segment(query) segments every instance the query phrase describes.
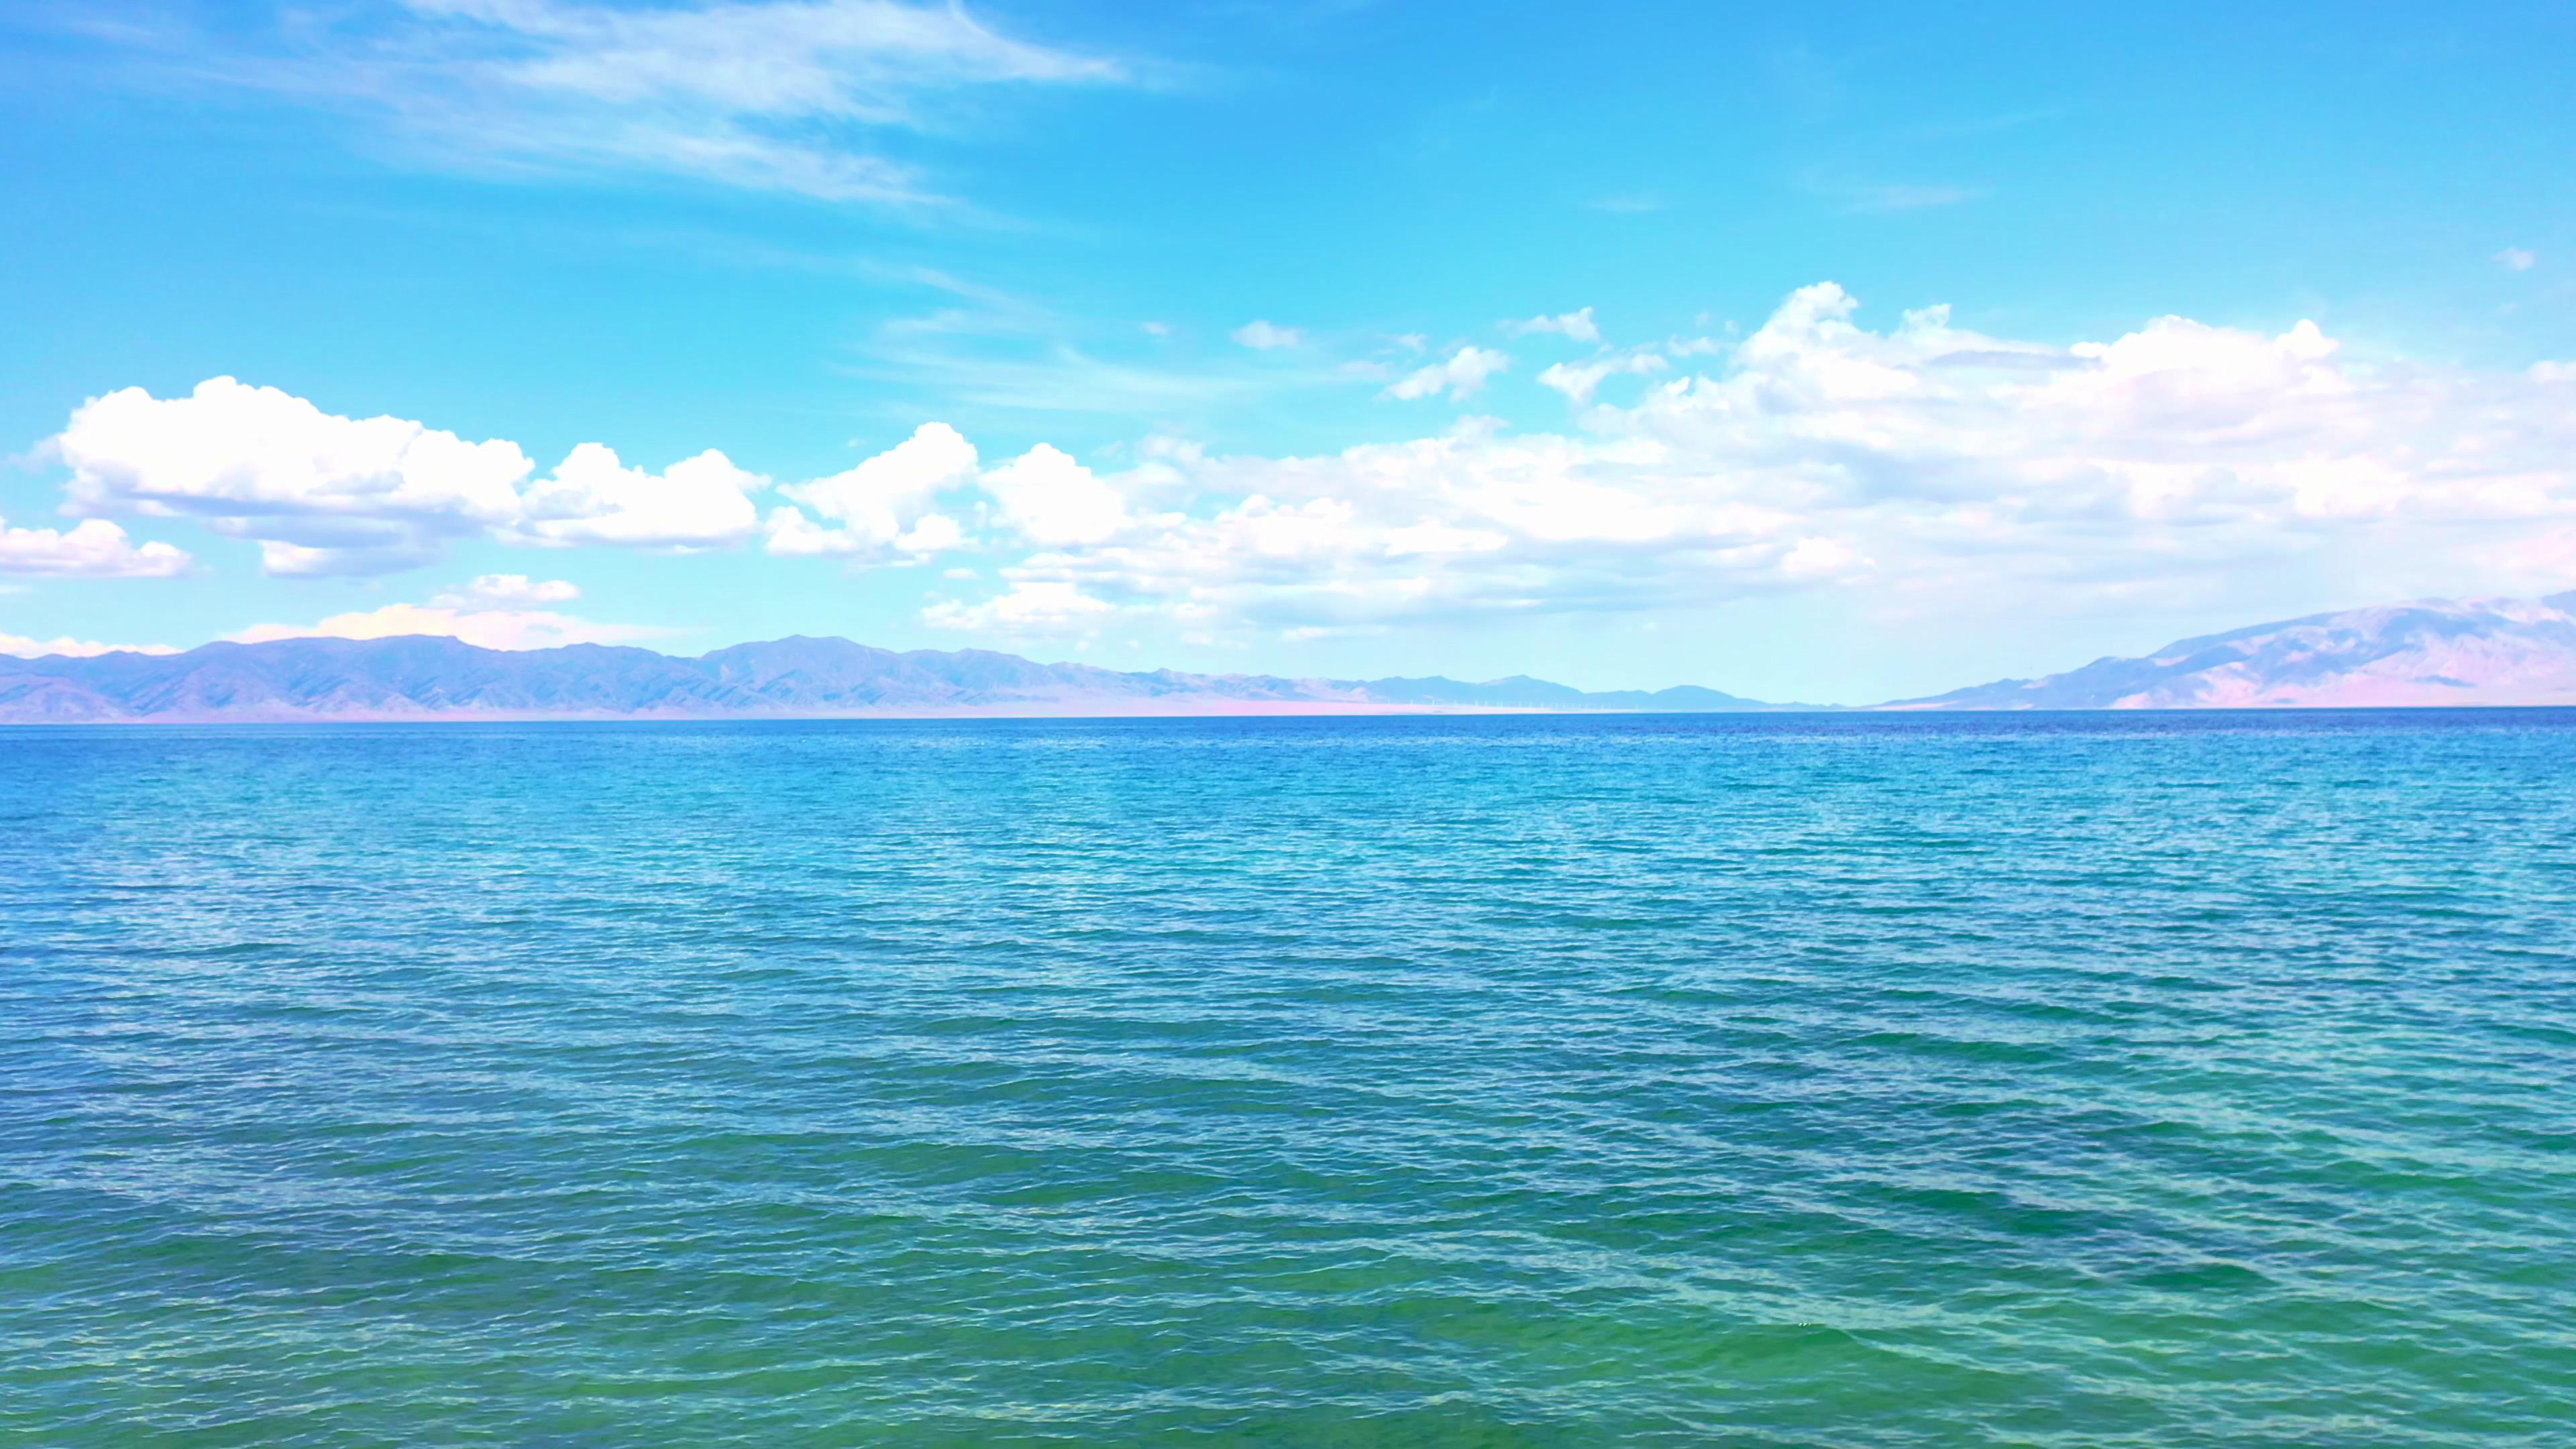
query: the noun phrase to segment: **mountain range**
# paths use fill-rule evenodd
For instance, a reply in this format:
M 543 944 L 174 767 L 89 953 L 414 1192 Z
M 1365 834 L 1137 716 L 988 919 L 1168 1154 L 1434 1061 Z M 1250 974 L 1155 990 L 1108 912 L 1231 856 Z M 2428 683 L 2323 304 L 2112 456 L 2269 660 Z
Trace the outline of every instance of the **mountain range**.
M 2178 641 L 2141 658 L 2105 657 L 2075 670 L 2036 679 L 1999 681 L 1887 707 L 1925 709 L 2015 710 L 2576 705 L 2576 590 L 2536 599 L 2425 600 L 2316 615 Z
M 692 658 L 600 644 L 501 652 L 431 635 L 365 640 L 314 638 L 211 644 L 182 653 L 0 658 L 0 723 L 969 715 L 1128 715 L 1447 711 L 1608 711 L 1697 713 L 1805 710 L 1691 686 L 1652 691 L 1587 692 L 1523 676 L 1473 683 L 1437 677 L 1361 681 L 1111 670 L 979 650 L 894 652 L 835 638 L 798 637 L 732 646 Z M 2001 681 L 1877 708 L 1959 710 L 2576 704 L 2576 591 L 2537 599 L 2432 600 L 2319 615 L 2180 641 L 2143 658 L 2106 658 L 2060 675 Z
M 893 652 L 837 638 L 797 637 L 737 645 L 690 659 L 632 647 L 585 645 L 518 651 L 491 650 L 444 637 L 410 636 L 372 640 L 292 639 L 250 644 L 218 643 L 177 654 L 110 653 L 90 658 L 0 659 L 0 722 L 385 720 L 438 718 L 617 717 L 664 718 L 991 714 L 1048 715 L 1197 714 L 1465 709 L 1702 712 L 1785 708 L 1698 688 L 1589 693 L 1523 676 L 1474 684 L 1439 678 L 1345 681 L 1159 671 L 1123 672 L 1076 664 L 1047 664 L 985 650 Z

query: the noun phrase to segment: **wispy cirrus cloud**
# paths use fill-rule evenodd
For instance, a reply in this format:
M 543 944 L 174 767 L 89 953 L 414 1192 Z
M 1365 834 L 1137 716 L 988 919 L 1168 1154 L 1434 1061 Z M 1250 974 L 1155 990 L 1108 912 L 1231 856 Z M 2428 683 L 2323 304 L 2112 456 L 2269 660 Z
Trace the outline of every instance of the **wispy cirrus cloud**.
M 419 158 L 460 168 L 675 175 L 740 188 L 907 209 L 953 204 L 934 179 L 881 143 L 888 133 L 936 134 L 955 125 L 961 97 L 1011 88 L 1137 85 L 1137 62 L 1019 39 L 981 22 L 961 5 L 909 4 L 894 0 L 745 0 L 638 8 L 571 0 L 397 0 L 317 9 L 286 8 L 252 20 L 172 4 L 118 28 L 69 19 L 60 26 L 121 52 L 153 75 L 174 81 L 235 86 L 374 118 L 395 145 Z
M 1272 374 L 1259 377 L 1222 367 L 1171 365 L 1114 357 L 1081 342 L 1035 332 L 972 335 L 926 333 L 890 327 L 861 346 L 859 360 L 835 367 L 848 376 L 935 397 L 942 408 L 994 414 L 1147 415 L 1200 411 L 1247 399 L 1268 388 L 1295 385 L 1299 377 Z
M 1330 344 L 1296 327 L 1259 318 L 1224 334 L 1234 346 L 1212 353 L 1198 350 L 1170 324 L 1081 316 L 995 290 L 970 294 L 951 281 L 959 305 L 888 319 L 850 343 L 851 359 L 831 365 L 846 375 L 881 385 L 884 407 L 899 408 L 912 418 L 922 411 L 944 411 L 956 422 L 1008 414 L 1100 415 L 1202 418 L 1271 394 L 1345 385 L 1351 377 L 1330 360 Z
M 1829 193 L 1838 197 L 1846 210 L 1858 213 L 1899 213 L 1953 206 L 1982 199 L 1989 193 L 1984 188 L 1952 185 L 1893 183 L 1832 188 Z
M 1818 163 L 1795 171 L 1784 179 L 1791 188 L 1846 215 L 1895 215 L 1948 208 L 1981 201 L 1993 194 L 1989 186 L 1959 182 L 1886 179 L 1879 167 L 1847 160 Z

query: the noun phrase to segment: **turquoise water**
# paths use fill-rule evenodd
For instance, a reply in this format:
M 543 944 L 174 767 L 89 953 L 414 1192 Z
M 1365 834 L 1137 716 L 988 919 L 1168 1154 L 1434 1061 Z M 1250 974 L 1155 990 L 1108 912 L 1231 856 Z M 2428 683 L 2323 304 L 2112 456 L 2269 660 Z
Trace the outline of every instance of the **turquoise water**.
M 2576 713 L 2043 718 L 1461 719 L 15 730 L 0 752 L 0 1440 L 51 1445 L 1221 1443 L 1303 1445 L 2563 1445 L 2576 1442 Z

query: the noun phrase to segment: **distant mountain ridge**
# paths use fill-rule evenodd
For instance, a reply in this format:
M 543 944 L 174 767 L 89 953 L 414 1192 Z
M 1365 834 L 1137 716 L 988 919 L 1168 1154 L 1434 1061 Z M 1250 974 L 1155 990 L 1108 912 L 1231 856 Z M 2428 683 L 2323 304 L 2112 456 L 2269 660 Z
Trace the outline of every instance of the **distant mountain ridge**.
M 2079 669 L 2031 680 L 2004 680 L 1884 707 L 1909 709 L 2018 710 L 2576 705 L 2576 590 L 2535 599 L 2426 600 L 2316 615 L 2178 641 L 2146 657 L 2100 659 Z
M 1473 709 L 1729 712 L 1787 708 L 1698 688 L 1590 693 L 1524 676 L 1475 684 L 1439 678 L 1352 681 L 1112 670 L 1077 664 L 1044 664 L 990 650 L 892 652 L 837 638 L 796 637 L 734 646 L 689 659 L 632 647 L 585 645 L 522 651 L 496 651 L 433 635 L 373 640 L 293 639 L 254 644 L 217 643 L 173 655 L 0 658 L 0 723 L 163 722 L 517 718 L 684 718 L 982 714 L 1193 714 Z
M 1473 710 L 1716 713 L 1811 710 L 1818 706 L 1767 703 L 1703 688 L 1590 692 L 1524 676 L 1474 683 L 1433 676 L 1364 681 L 1115 670 L 980 650 L 892 652 L 842 639 L 799 636 L 722 648 L 694 658 L 601 644 L 503 652 L 431 635 L 359 641 L 317 638 L 211 644 L 179 654 L 0 659 L 0 724 L 24 723 L 1001 715 L 1149 715 Z M 1902 710 L 2062 710 L 2463 705 L 2576 705 L 2576 590 L 2539 599 L 2426 600 L 2301 618 L 2184 640 L 2142 658 L 2105 658 L 2059 675 L 2003 681 L 1875 707 Z

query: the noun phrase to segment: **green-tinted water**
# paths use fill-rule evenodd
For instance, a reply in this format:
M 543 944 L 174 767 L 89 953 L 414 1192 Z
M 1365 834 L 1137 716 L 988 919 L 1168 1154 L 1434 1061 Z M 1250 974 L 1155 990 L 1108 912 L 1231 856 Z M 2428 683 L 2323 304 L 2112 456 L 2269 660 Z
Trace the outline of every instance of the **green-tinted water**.
M 1226 1443 L 1372 1445 L 2559 1445 L 2576 1433 L 2576 715 L 2522 714 L 2031 719 L 1453 720 L 14 731 L 0 750 L 0 1439 L 44 1445 Z

